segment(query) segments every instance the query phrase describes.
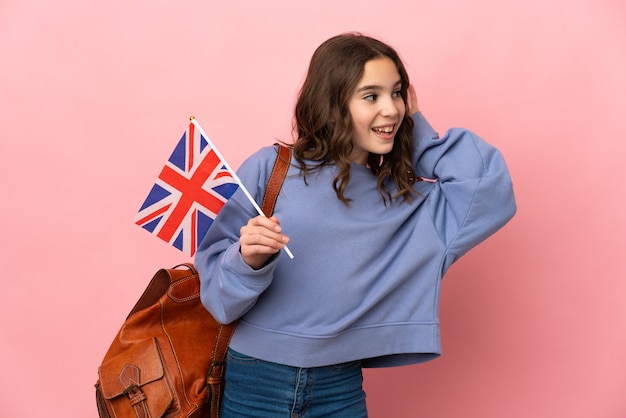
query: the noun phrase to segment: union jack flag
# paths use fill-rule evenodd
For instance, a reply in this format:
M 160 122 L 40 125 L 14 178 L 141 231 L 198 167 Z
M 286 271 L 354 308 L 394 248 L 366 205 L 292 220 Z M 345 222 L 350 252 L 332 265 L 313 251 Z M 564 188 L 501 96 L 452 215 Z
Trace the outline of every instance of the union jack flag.
M 219 154 L 213 145 L 194 124 L 190 123 L 161 172 L 135 218 L 135 223 L 192 257 L 197 247 L 226 201 L 231 197 L 238 187 L 237 183 L 225 163 L 220 158 Z

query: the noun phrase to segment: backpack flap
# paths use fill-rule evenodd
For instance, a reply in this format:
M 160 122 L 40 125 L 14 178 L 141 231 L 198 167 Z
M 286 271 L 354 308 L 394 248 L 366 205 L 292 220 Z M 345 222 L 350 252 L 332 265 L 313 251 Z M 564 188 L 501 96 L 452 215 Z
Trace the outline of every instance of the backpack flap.
M 103 397 L 109 404 L 115 412 L 116 416 L 125 416 L 130 412 L 134 416 L 133 407 L 145 400 L 151 417 L 157 417 L 162 416 L 171 404 L 173 400 L 173 390 L 169 386 L 158 342 L 156 338 L 129 347 L 125 351 L 103 363 L 99 368 L 100 388 Z

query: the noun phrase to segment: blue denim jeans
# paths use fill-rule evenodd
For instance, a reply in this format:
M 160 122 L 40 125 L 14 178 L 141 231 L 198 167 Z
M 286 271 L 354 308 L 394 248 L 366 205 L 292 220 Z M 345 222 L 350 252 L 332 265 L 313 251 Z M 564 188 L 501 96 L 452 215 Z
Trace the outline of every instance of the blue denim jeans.
M 244 355 L 229 349 L 225 374 L 225 388 L 221 414 L 222 418 L 240 417 L 277 418 L 367 418 L 365 395 L 362 387 L 363 381 L 361 362 L 357 361 L 330 366 L 310 368 L 299 368 L 264 361 Z

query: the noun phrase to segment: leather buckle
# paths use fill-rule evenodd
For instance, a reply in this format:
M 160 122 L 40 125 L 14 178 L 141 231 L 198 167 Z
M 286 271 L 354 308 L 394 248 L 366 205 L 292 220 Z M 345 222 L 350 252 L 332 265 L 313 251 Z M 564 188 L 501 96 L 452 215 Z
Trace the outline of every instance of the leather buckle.
M 123 391 L 123 395 L 125 395 L 133 406 L 137 404 L 146 400 L 146 397 L 139 386 L 135 384 L 132 384 Z
M 133 398 L 139 396 L 141 396 L 143 393 L 141 389 L 138 385 L 134 384 L 132 384 L 126 388 L 122 393 L 124 395 L 128 398 Z

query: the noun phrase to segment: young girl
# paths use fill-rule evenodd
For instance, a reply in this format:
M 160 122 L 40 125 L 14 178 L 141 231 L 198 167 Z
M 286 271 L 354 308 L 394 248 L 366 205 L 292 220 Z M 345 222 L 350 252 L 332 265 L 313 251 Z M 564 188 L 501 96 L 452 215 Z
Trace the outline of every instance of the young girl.
M 296 105 L 294 157 L 271 218 L 259 217 L 240 190 L 224 206 L 196 253 L 195 262 L 200 273 L 202 302 L 217 320 L 226 323 L 239 320 L 227 357 L 223 417 L 367 417 L 362 381 L 362 368 L 407 365 L 429 360 L 441 355 L 438 310 L 440 280 L 454 261 L 502 227 L 514 215 L 516 208 L 509 173 L 500 152 L 466 129 L 450 129 L 441 139 L 422 115 L 403 63 L 391 47 L 370 37 L 350 33 L 330 38 L 315 51 Z M 252 195 L 260 202 L 277 153 L 276 147 L 265 147 L 247 159 L 237 173 Z M 281 250 L 288 243 L 296 258 L 290 259 Z

